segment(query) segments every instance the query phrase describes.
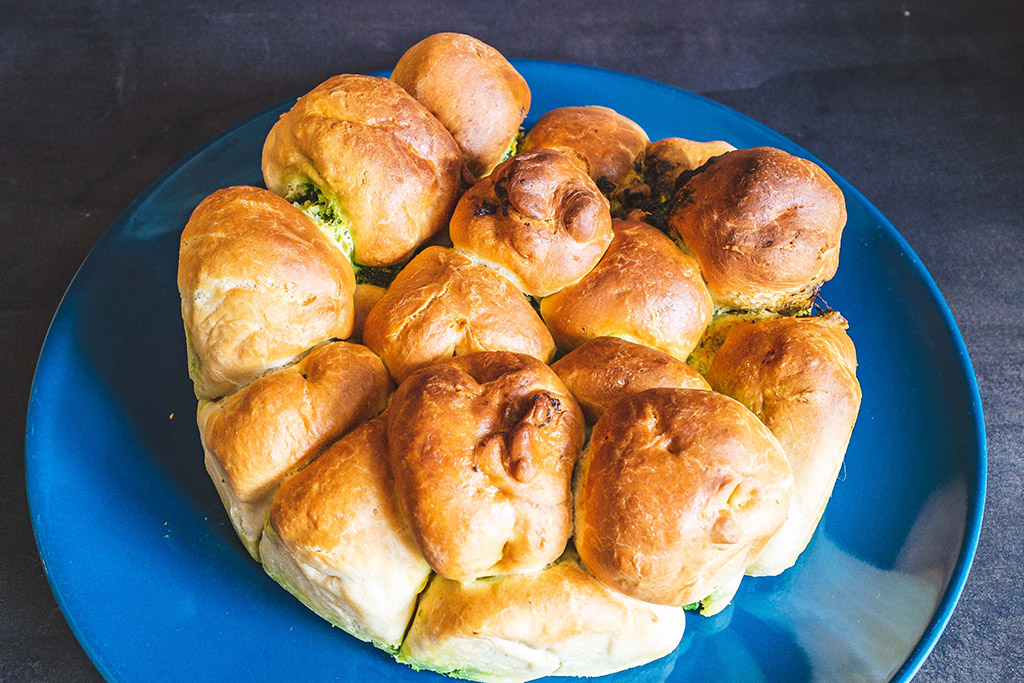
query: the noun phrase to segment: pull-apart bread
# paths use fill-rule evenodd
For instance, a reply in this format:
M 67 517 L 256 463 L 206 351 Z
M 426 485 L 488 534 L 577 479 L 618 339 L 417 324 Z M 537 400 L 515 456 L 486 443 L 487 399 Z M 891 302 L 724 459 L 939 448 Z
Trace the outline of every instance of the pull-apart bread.
M 504 352 L 483 352 L 457 357 L 416 371 L 398 387 L 389 411 L 389 451 L 400 503 L 423 555 L 438 574 L 457 581 L 540 569 L 561 555 L 572 532 L 570 479 L 584 440 L 584 419 L 573 397 L 549 366 L 529 356 Z
M 771 430 L 788 456 L 794 479 L 792 502 L 786 522 L 747 571 L 751 575 L 776 575 L 793 565 L 810 540 L 824 511 L 841 468 L 861 402 L 861 391 L 856 376 L 856 351 L 845 330 L 846 322 L 837 312 L 823 315 L 803 318 L 787 318 L 741 323 L 732 328 L 712 361 L 708 379 L 714 389 L 743 403 Z
M 415 369 L 440 360 L 479 351 L 511 351 L 531 355 L 546 363 L 552 359 L 555 349 L 550 333 L 524 295 L 507 279 L 492 269 L 474 263 L 466 256 L 442 247 L 429 247 L 416 256 L 401 272 L 367 316 L 363 331 L 364 342 L 381 356 L 395 380 L 400 383 Z
M 418 551 L 409 528 L 399 509 L 387 456 L 387 419 L 386 414 L 349 433 L 284 485 L 274 501 L 259 550 L 268 574 L 323 618 L 355 636 L 393 652 L 399 647 L 420 593 L 427 582 L 431 570 Z
M 366 266 L 386 266 L 406 261 L 416 248 L 446 225 L 456 201 L 461 181 L 462 153 L 447 129 L 412 96 L 391 80 L 363 75 L 338 75 L 324 82 L 302 98 L 275 123 L 263 147 L 262 166 L 266 187 L 306 210 L 356 263 Z
M 310 347 L 332 338 L 347 338 L 352 331 L 354 278 L 351 266 L 307 216 L 273 193 L 253 187 L 232 187 L 212 193 L 196 208 L 181 235 L 177 278 L 189 357 L 189 369 L 198 398 L 213 398 L 229 394 L 260 376 L 296 359 Z
M 394 68 L 391 78 L 420 102 L 449 130 L 465 156 L 470 175 L 479 178 L 488 175 L 497 164 L 515 154 L 520 127 L 529 110 L 531 95 L 526 81 L 497 50 L 471 36 L 455 33 L 439 33 L 428 37 L 408 49 Z
M 235 393 L 218 401 L 201 401 L 197 415 L 207 470 L 219 493 L 238 536 L 255 559 L 259 559 L 257 548 L 270 505 L 283 479 L 315 458 L 325 447 L 348 431 L 381 412 L 385 407 L 394 387 L 381 360 L 366 347 L 345 342 L 332 342 L 315 349 L 295 364 L 259 379 Z
M 450 225 L 450 236 L 455 248 L 478 262 L 496 268 L 527 294 L 539 297 L 548 296 L 579 280 L 594 268 L 608 247 L 613 235 L 608 202 L 591 179 L 570 156 L 557 150 L 537 149 L 516 156 L 498 166 L 491 175 L 475 184 L 459 201 Z
M 544 676 L 600 676 L 648 663 L 677 649 L 689 609 L 710 617 L 727 607 L 745 578 L 778 574 L 795 564 L 815 532 L 833 490 L 861 403 L 854 346 L 838 311 L 812 313 L 819 287 L 835 275 L 847 212 L 841 190 L 819 166 L 779 150 L 669 137 L 652 143 L 641 125 L 604 106 L 568 106 L 546 112 L 521 136 L 532 95 L 523 76 L 495 49 L 463 33 L 441 33 L 422 39 L 404 54 L 389 78 L 335 75 L 304 96 L 272 126 L 261 153 L 267 189 L 231 186 L 200 202 L 181 235 L 178 284 L 206 467 L 243 545 L 273 579 L 326 620 L 415 668 L 490 683 L 526 681 Z

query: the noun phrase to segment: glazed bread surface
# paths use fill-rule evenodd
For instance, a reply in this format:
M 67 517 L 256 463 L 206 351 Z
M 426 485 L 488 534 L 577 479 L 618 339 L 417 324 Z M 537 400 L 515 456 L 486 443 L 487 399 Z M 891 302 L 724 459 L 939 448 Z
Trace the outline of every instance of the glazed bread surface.
M 487 683 L 507 683 L 531 680 L 544 676 L 601 676 L 649 662 L 673 652 L 682 638 L 686 618 L 681 608 L 653 605 L 629 598 L 597 581 L 570 550 L 554 564 L 538 572 L 461 583 L 435 577 L 421 598 L 410 631 L 399 653 L 399 660 L 415 666 Z
M 550 333 L 524 295 L 508 280 L 490 268 L 475 264 L 466 256 L 442 247 L 428 247 L 414 258 L 399 274 L 383 296 L 368 314 L 363 331 L 364 342 L 381 356 L 395 380 L 401 382 L 415 369 L 446 358 L 486 350 L 512 351 L 533 356 L 547 364 L 556 351 Z
M 809 161 L 769 147 L 734 150 L 713 158 L 677 189 L 669 211 L 668 224 L 697 258 L 716 305 L 723 309 L 767 309 L 788 312 L 808 309 L 819 286 L 835 274 L 838 264 L 841 236 L 847 217 L 844 194 L 821 168 Z
M 588 163 L 590 175 L 604 194 L 611 194 L 631 181 L 639 179 L 642 168 L 644 152 L 649 140 L 647 134 L 638 124 L 609 108 L 600 106 L 576 106 L 554 109 L 542 115 L 524 139 L 523 151 L 539 148 L 568 149 L 582 155 Z
M 584 420 L 573 397 L 551 369 L 531 356 L 504 352 L 482 352 L 454 358 L 416 371 L 399 386 L 389 408 L 389 454 L 400 502 L 423 556 L 438 574 L 457 581 L 540 569 L 560 556 L 572 532 L 570 479 L 584 439 Z
M 353 428 L 380 413 L 394 388 L 382 361 L 366 347 L 346 342 L 332 342 L 316 348 L 295 364 L 259 379 L 237 392 L 219 401 L 200 402 L 197 418 L 207 468 L 238 535 L 249 552 L 258 560 L 258 544 L 271 502 L 283 479 L 315 458 L 323 448 Z
M 352 331 L 354 278 L 352 267 L 306 215 L 273 193 L 255 187 L 235 186 L 215 192 L 198 205 L 181 234 L 177 278 L 189 357 L 189 370 L 199 399 L 214 398 L 233 392 L 258 377 L 292 361 L 309 348 L 331 338 L 347 338 Z
M 588 423 L 594 423 L 616 401 L 626 395 L 657 387 L 674 387 L 700 389 L 711 389 L 706 380 L 695 370 L 682 361 L 662 351 L 614 337 L 599 337 L 587 342 L 554 363 L 551 367 L 577 400 Z
M 594 267 L 605 252 L 613 236 L 608 202 L 591 179 L 570 156 L 557 150 L 536 149 L 518 155 L 500 164 L 490 176 L 478 182 L 460 199 L 450 224 L 450 235 L 455 248 L 479 262 L 497 269 L 528 294 L 541 297 L 550 295 L 577 281 Z
M 412 616 L 417 596 L 426 585 L 431 571 L 417 549 L 397 504 L 387 458 L 386 416 L 381 416 L 353 431 L 329 448 L 323 455 L 284 484 L 274 501 L 260 548 L 266 572 L 317 614 L 354 636 L 391 652 L 396 652 Z
M 682 251 L 663 233 L 644 223 L 614 219 L 613 223 L 614 239 L 598 265 L 578 282 L 541 301 L 540 312 L 560 349 L 570 350 L 595 337 L 615 336 L 661 350 L 684 361 L 699 341 L 712 316 L 712 301 L 695 259 Z
M 593 429 L 590 445 L 583 458 L 576 491 L 575 544 L 586 566 L 600 581 L 632 597 L 652 603 L 681 606 L 701 601 L 742 574 L 785 520 L 792 490 L 792 475 L 784 452 L 771 432 L 741 403 L 715 392 L 697 389 L 656 388 L 623 397 L 604 413 Z
M 360 75 L 339 75 L 329 79 L 300 99 L 273 127 L 263 147 L 262 168 L 267 188 L 291 201 L 301 202 L 311 212 L 325 220 L 324 228 L 336 237 L 344 251 L 350 247 L 355 263 L 380 267 L 406 261 L 414 250 L 448 223 L 461 183 L 462 153 L 447 129 L 411 95 L 389 79 Z
M 853 343 L 845 331 L 846 321 L 836 312 L 805 318 L 788 318 L 742 323 L 732 329 L 712 362 L 708 378 L 715 390 L 735 398 L 749 408 L 773 433 L 788 456 L 794 477 L 793 492 L 788 519 L 746 573 L 757 576 L 778 574 L 793 565 L 810 540 L 826 507 L 841 467 L 861 403 L 861 390 L 856 377 L 856 355 Z
M 496 49 L 471 36 L 457 33 L 438 33 L 428 37 L 409 48 L 395 66 L 391 78 L 425 106 L 449 130 L 465 156 L 469 171 L 477 178 L 485 176 L 499 163 L 513 152 L 519 129 L 529 110 L 531 95 L 526 81 Z

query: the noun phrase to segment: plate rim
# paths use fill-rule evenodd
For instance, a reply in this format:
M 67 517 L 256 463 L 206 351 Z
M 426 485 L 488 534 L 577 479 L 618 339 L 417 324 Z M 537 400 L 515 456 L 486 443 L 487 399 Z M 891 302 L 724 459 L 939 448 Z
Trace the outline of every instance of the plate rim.
M 733 117 L 737 117 L 760 132 L 781 140 L 802 156 L 821 166 L 849 197 L 854 197 L 903 252 L 913 272 L 923 283 L 951 336 L 959 370 L 963 375 L 972 414 L 975 486 L 968 488 L 967 513 L 962 546 L 948 583 L 923 633 L 906 659 L 889 680 L 904 683 L 911 680 L 934 648 L 946 627 L 964 590 L 976 553 L 983 521 L 987 484 L 987 439 L 983 409 L 976 375 L 963 337 L 949 306 L 927 268 L 903 236 L 880 210 L 858 189 L 810 152 L 777 131 L 737 110 L 698 94 L 648 77 L 608 68 L 557 60 L 525 58 L 509 58 L 510 63 L 580 70 L 632 80 L 647 87 L 666 89 Z M 103 232 L 85 256 L 64 291 L 48 326 L 34 369 L 27 409 L 25 436 L 25 482 L 34 541 L 51 591 L 69 627 L 93 664 L 106 680 L 123 680 L 86 636 L 76 618 L 69 609 L 66 597 L 54 580 L 48 568 L 49 552 L 47 543 L 36 522 L 36 503 L 41 485 L 33 465 L 42 447 L 36 442 L 34 424 L 39 402 L 37 378 L 52 345 L 51 335 L 59 317 L 66 313 L 65 303 L 84 268 L 97 251 L 123 227 L 139 207 L 179 170 L 224 138 L 254 121 L 297 100 L 297 96 L 273 104 L 237 121 L 195 147 L 163 172 L 138 194 Z M 391 69 L 373 71 L 367 75 L 388 77 Z

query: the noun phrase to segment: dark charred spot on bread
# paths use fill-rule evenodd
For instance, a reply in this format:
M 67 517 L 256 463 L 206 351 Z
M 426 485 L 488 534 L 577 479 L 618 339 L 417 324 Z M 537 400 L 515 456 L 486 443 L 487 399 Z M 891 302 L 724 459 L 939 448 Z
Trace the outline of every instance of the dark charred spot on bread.
M 616 186 L 611 180 L 606 177 L 602 176 L 596 180 L 596 184 L 602 193 L 607 195 L 614 191 Z
M 480 202 L 480 204 L 475 210 L 473 216 L 479 217 L 496 214 L 498 208 L 493 204 L 485 200 Z

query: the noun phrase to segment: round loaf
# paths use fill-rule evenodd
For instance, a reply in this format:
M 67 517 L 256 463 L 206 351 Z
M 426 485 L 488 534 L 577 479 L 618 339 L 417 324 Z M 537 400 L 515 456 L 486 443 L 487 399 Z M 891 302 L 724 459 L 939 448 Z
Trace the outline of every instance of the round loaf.
M 700 389 L 710 389 L 708 383 L 698 372 L 682 361 L 664 352 L 614 337 L 599 337 L 585 343 L 553 364 L 552 368 L 577 400 L 588 423 L 594 423 L 615 402 L 626 395 L 658 387 L 674 387 Z
M 257 547 L 271 501 L 284 478 L 312 460 L 330 443 L 384 409 L 394 387 L 381 360 L 365 346 L 344 342 L 334 342 L 320 346 L 293 365 L 256 380 L 252 384 L 217 402 L 201 401 L 197 417 L 207 468 L 238 535 L 252 555 L 258 559 Z
M 712 316 L 712 302 L 695 259 L 679 250 L 671 240 L 655 228 L 643 223 L 613 220 L 614 238 L 604 256 L 595 268 L 578 282 L 543 300 L 539 309 L 559 348 L 570 350 L 595 337 L 615 336 L 661 350 L 683 361 L 699 341 Z
M 453 356 L 488 350 L 512 351 L 533 356 L 546 363 L 554 356 L 555 348 L 551 335 L 526 298 L 512 283 L 490 268 L 475 264 L 465 256 L 441 247 L 429 247 L 416 256 L 399 274 L 383 296 L 368 314 L 363 331 L 364 342 L 382 357 L 392 376 L 401 383 L 416 368 Z
M 619 188 L 640 177 L 644 152 L 649 140 L 647 134 L 638 124 L 609 108 L 600 106 L 574 106 L 554 109 L 542 115 L 524 139 L 523 151 L 538 148 L 569 149 L 583 156 L 589 164 L 590 175 L 604 194 L 612 194 Z
M 516 156 L 500 164 L 489 177 L 478 182 L 460 199 L 450 223 L 450 236 L 455 247 L 477 261 L 497 268 L 525 292 L 534 296 L 548 296 L 579 280 L 596 265 L 612 240 L 611 218 L 607 201 L 587 174 L 566 153 L 549 149 L 536 149 Z
M 763 147 L 728 152 L 711 160 L 678 189 L 669 212 L 668 224 L 697 258 L 717 306 L 726 309 L 764 309 L 791 311 L 808 309 L 819 286 L 836 274 L 841 236 L 847 217 L 843 194 L 826 173 L 813 163 L 772 148 Z
M 262 375 L 288 363 L 314 345 L 332 338 L 346 338 L 352 333 L 354 277 L 351 265 L 306 215 L 275 194 L 259 188 L 240 186 L 219 190 L 200 202 L 181 234 L 177 279 L 189 356 L 189 369 L 198 398 L 213 398 L 226 395 Z
M 486 176 L 495 166 L 513 153 L 519 129 L 529 110 L 531 95 L 526 81 L 496 49 L 471 36 L 457 33 L 439 33 L 430 36 L 409 48 L 395 66 L 391 78 L 411 94 L 446 126 L 463 152 L 470 172 L 477 177 Z
M 753 575 L 776 575 L 793 565 L 810 540 L 826 507 L 841 467 L 861 402 L 861 391 L 856 376 L 856 355 L 853 343 L 845 331 L 846 322 L 837 312 L 806 318 L 783 318 L 738 324 L 732 328 L 712 362 L 708 378 L 714 389 L 735 398 L 749 408 L 773 433 L 788 456 L 794 478 L 793 493 L 788 519 L 747 572 Z
M 437 574 L 457 581 L 539 569 L 560 556 L 572 532 L 570 478 L 584 439 L 584 420 L 574 399 L 551 369 L 531 356 L 504 352 L 484 352 L 458 357 L 416 371 L 398 387 L 389 410 L 389 451 L 400 503 L 423 555 Z
M 468 583 L 435 578 L 420 599 L 417 612 L 397 659 L 417 667 L 478 681 L 491 682 L 527 681 L 544 676 L 601 676 L 646 663 L 666 655 L 677 647 L 685 627 L 685 614 L 678 608 L 654 605 L 631 599 L 597 581 L 581 564 L 576 554 L 568 551 L 558 562 L 542 571 Z
M 354 259 L 359 264 L 374 266 L 391 265 L 406 260 L 416 248 L 448 223 L 461 183 L 462 154 L 452 136 L 437 119 L 401 87 L 388 79 L 359 75 L 340 75 L 329 79 L 304 96 L 273 127 L 263 147 L 262 168 L 267 188 L 318 215 L 343 246 L 350 240 Z
M 704 599 L 743 572 L 787 518 L 793 480 L 785 454 L 770 431 L 739 402 L 712 391 L 658 387 L 622 398 L 605 412 L 594 427 L 589 448 L 583 459 L 576 498 L 576 546 L 587 567 L 602 581 L 629 596 L 659 604 L 683 606 Z

